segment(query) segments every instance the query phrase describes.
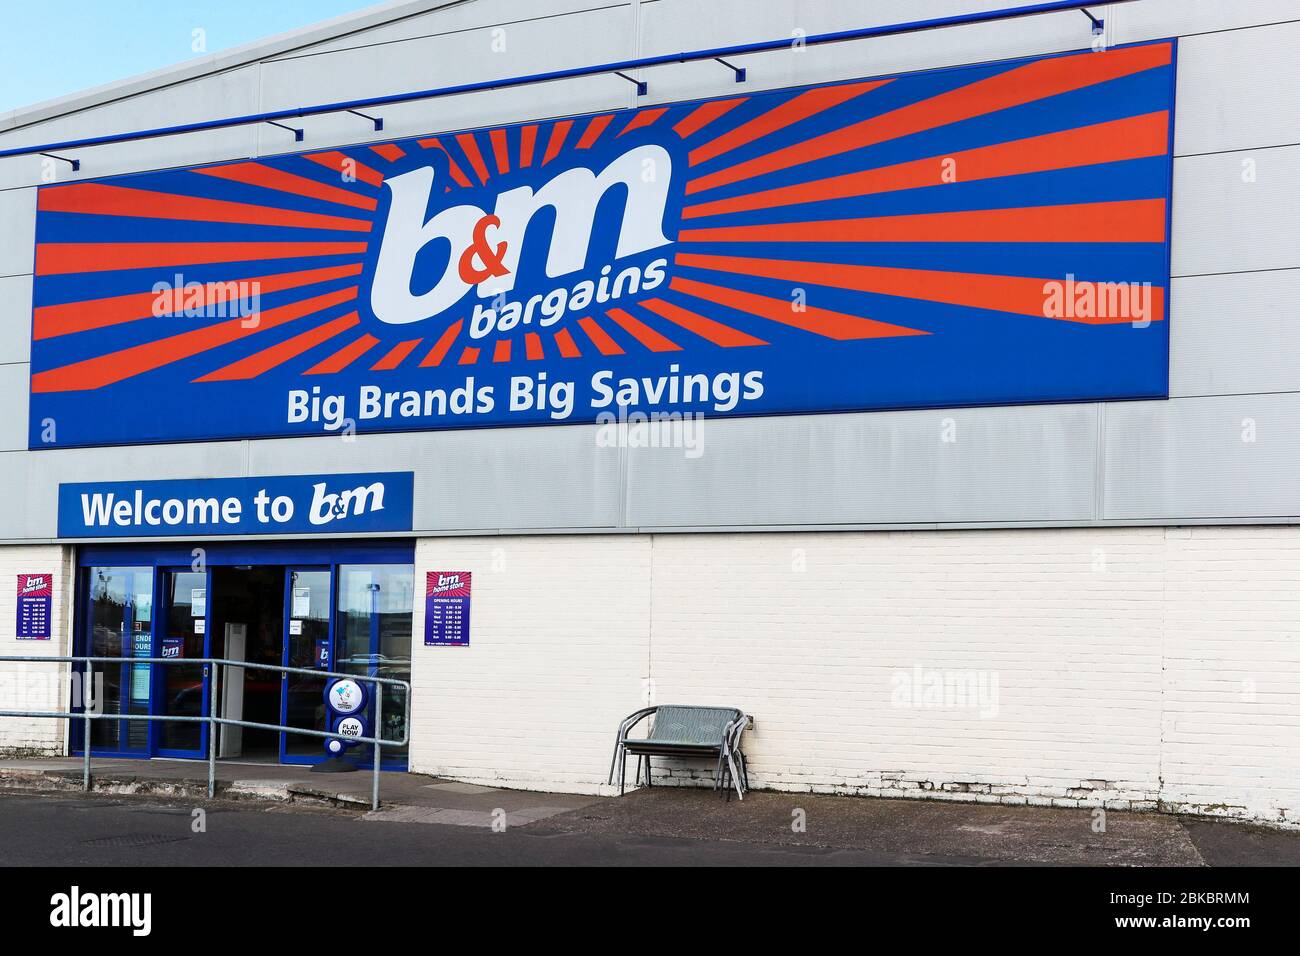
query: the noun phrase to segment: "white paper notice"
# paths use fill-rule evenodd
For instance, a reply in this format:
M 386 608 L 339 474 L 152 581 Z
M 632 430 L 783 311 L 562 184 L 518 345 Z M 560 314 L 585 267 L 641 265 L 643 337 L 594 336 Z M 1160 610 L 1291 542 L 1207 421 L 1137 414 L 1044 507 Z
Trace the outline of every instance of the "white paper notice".
M 298 618 L 305 618 L 310 616 L 310 603 L 311 588 L 293 588 L 291 617 Z
M 191 611 L 192 617 L 206 617 L 206 589 L 191 589 Z
M 302 635 L 303 622 L 300 620 L 291 620 L 289 626 L 289 632 L 291 636 Z

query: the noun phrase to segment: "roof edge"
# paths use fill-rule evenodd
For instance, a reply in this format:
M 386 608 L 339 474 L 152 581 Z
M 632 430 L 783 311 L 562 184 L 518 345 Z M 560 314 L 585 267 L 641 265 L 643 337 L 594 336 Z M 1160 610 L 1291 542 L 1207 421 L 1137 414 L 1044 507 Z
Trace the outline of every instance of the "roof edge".
M 464 0 L 388 0 L 362 10 L 155 70 L 9 111 L 0 114 L 0 132 L 8 132 L 180 83 L 254 64 L 269 58 L 468 1 Z

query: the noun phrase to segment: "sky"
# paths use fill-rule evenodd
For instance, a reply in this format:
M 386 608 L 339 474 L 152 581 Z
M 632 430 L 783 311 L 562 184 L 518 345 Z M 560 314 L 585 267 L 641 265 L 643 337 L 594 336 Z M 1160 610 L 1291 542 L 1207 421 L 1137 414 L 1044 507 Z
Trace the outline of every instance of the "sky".
M 0 113 L 241 45 L 375 5 L 378 0 L 0 0 Z M 207 47 L 198 52 L 193 48 L 201 42 Z

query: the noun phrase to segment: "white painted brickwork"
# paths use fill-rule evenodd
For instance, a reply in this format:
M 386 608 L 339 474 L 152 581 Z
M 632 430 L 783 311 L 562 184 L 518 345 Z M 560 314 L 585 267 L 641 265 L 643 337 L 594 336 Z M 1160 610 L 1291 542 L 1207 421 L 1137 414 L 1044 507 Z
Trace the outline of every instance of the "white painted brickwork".
M 472 571 L 471 647 L 423 647 L 423 603 L 417 600 L 412 651 L 414 702 L 411 769 L 473 781 L 525 788 L 591 792 L 607 771 L 617 722 L 637 707 L 648 665 L 650 549 L 648 536 L 608 536 L 421 539 L 416 552 L 417 594 L 422 594 L 425 570 Z
M 758 723 L 746 739 L 753 785 L 778 789 L 1119 808 L 1166 808 L 1293 822 L 1300 814 L 1300 529 L 1243 527 L 932 532 L 454 538 L 422 540 L 416 570 L 469 570 L 475 573 L 471 648 L 424 648 L 421 608 L 416 613 L 414 770 L 503 785 L 596 792 L 604 783 L 617 719 L 640 706 L 648 683 L 656 702 L 731 703 L 753 713 Z M 711 779 L 711 767 L 664 762 L 664 783 Z
M 70 558 L 60 546 L 0 546 L 0 656 L 67 656 L 69 583 L 71 572 Z M 66 673 L 67 665 L 0 663 L 0 710 L 61 710 L 66 703 L 66 682 L 58 675 Z M 16 640 L 17 574 L 42 572 L 54 575 L 54 595 L 52 603 L 52 638 L 48 641 Z M 5 717 L 0 719 L 0 754 L 29 753 L 61 754 L 64 750 L 64 731 L 66 720 Z

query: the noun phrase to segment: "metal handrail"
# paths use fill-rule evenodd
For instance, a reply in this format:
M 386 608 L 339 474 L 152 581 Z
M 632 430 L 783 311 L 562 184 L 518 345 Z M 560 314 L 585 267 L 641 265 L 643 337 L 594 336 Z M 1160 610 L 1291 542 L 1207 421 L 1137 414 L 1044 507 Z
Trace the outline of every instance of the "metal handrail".
M 645 57 L 588 66 L 438 88 L 236 116 L 227 118 L 13 148 L 0 150 L 0 158 L 119 143 L 332 113 L 347 112 L 389 105 L 595 75 L 616 74 L 628 70 L 671 64 L 701 61 L 788 49 L 795 41 L 787 38 Z M 1088 7 L 1133 2 L 1137 0 L 1053 0 L 1024 6 L 812 35 L 799 39 L 798 44 L 805 47 L 906 34 L 950 27 L 1010 20 L 1060 12 L 1083 11 L 1093 22 L 1094 32 L 1101 22 L 1086 11 Z
M 84 720 L 83 747 L 83 790 L 90 791 L 91 738 L 90 727 L 92 720 L 175 721 L 185 723 L 205 723 L 209 725 L 208 756 L 208 797 L 215 797 L 216 729 L 220 724 L 372 744 L 375 748 L 373 757 L 372 810 L 379 810 L 380 779 L 383 747 L 404 747 L 410 742 L 411 682 L 399 679 L 218 658 L 106 657 L 93 656 L 0 656 L 0 663 L 84 663 L 86 676 L 81 695 L 84 703 L 94 664 L 144 664 L 212 666 L 209 711 L 207 716 L 108 713 L 90 711 L 84 708 L 80 711 L 22 711 L 0 710 L 0 717 L 69 719 L 69 741 L 71 737 L 71 720 Z M 404 689 L 404 713 L 403 734 L 401 740 L 385 740 L 382 736 L 382 693 L 372 694 L 375 709 L 374 736 L 358 737 L 326 731 L 249 721 L 218 716 L 219 668 L 234 667 L 324 678 L 345 678 L 377 685 L 390 685 Z M 69 677 L 75 673 L 70 666 Z

